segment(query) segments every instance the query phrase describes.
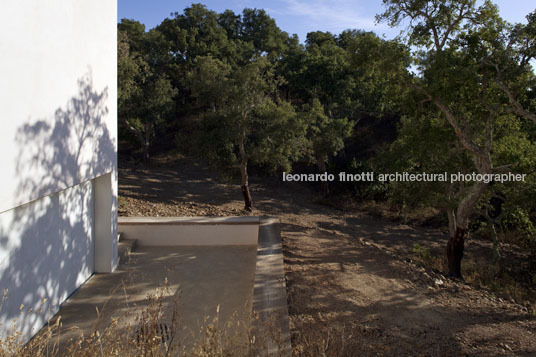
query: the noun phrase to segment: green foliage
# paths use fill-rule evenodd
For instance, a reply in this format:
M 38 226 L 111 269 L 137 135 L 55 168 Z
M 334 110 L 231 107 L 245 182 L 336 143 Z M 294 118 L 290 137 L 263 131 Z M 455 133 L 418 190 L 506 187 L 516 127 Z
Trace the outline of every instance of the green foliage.
M 130 49 L 134 52 L 139 53 L 143 53 L 143 39 L 146 33 L 145 26 L 138 21 L 130 19 L 122 19 L 118 26 L 118 33 L 122 33 L 122 36 L 118 36 L 118 41 L 128 41 Z
M 432 258 L 432 257 L 429 251 L 426 247 L 423 247 L 417 243 L 416 242 L 413 246 L 413 253 L 418 255 L 421 260 L 426 263 L 427 262 L 429 262 Z
M 533 223 L 530 219 L 526 211 L 521 208 L 517 207 L 507 212 L 501 222 L 502 228 L 505 232 L 506 231 L 514 232 L 520 235 L 526 239 L 527 243 L 531 244 L 536 244 L 536 228 Z
M 208 105 L 210 110 L 214 111 L 218 108 L 222 107 L 225 102 L 225 91 L 229 86 L 229 78 L 231 71 L 231 66 L 226 63 L 211 56 L 199 56 L 194 61 L 194 67 L 186 74 L 186 82 L 190 90 L 193 97 L 196 98 L 198 105 L 202 106 L 203 104 Z
M 501 19 L 495 6 L 488 1 L 478 4 L 472 0 L 382 0 L 387 10 L 377 18 L 395 26 L 411 18 L 405 37 L 387 42 L 371 32 L 354 29 L 337 34 L 318 31 L 309 33 L 304 44 L 280 29 L 272 18 L 262 9 L 246 9 L 240 14 L 229 10 L 219 14 L 200 4 L 194 4 L 166 19 L 153 30 L 145 31 L 145 26 L 134 20 L 123 19 L 118 26 L 118 99 L 121 133 L 130 130 L 142 146 L 176 136 L 180 146 L 199 154 L 218 166 L 236 169 L 239 164 L 255 163 L 268 172 L 279 169 L 290 171 L 295 162 L 318 164 L 318 169 L 359 173 L 363 171 L 425 173 L 469 173 L 489 168 L 493 172 L 532 173 L 536 168 L 536 119 L 532 117 L 536 107 L 536 78 L 530 64 L 535 55 L 536 13 L 529 14 L 527 24 L 510 25 Z M 361 199 L 388 198 L 394 207 L 433 208 L 452 212 L 465 203 L 476 186 L 472 183 L 428 182 L 376 183 L 345 183 L 345 188 L 335 192 L 349 192 Z M 478 193 L 476 202 L 469 202 L 473 212 L 492 208 L 495 197 L 501 197 L 500 209 L 506 220 L 519 208 L 532 220 L 536 209 L 536 175 L 530 173 L 524 183 L 494 183 Z M 504 229 L 515 230 L 511 222 Z
M 207 160 L 212 166 L 220 168 L 227 168 L 237 164 L 238 160 L 238 156 L 235 149 L 235 143 L 238 139 L 238 131 L 232 117 L 230 117 L 218 112 L 207 112 L 203 118 L 201 126 L 201 134 L 198 144 L 202 146 L 198 149 L 198 154 Z
M 221 59 L 225 52 L 229 50 L 229 45 L 226 32 L 218 25 L 218 16 L 216 12 L 209 10 L 202 4 L 192 4 L 191 7 L 184 9 L 183 13 L 174 12 L 173 18 L 164 20 L 157 28 L 164 36 L 169 43 L 171 52 L 174 56 L 175 61 L 180 64 L 184 63 L 191 64 L 197 56 L 205 56 L 210 55 Z
M 450 175 L 458 172 L 467 173 L 471 171 L 472 165 L 470 158 L 459 145 L 454 134 L 449 126 L 439 116 L 424 113 L 420 114 L 416 113 L 416 115 L 403 117 L 401 121 L 397 139 L 386 153 L 381 156 L 382 165 L 387 172 L 432 173 L 437 174 L 447 172 L 447 177 L 450 181 Z M 398 207 L 408 206 L 413 208 L 431 206 L 444 209 L 455 207 L 458 198 L 454 194 L 459 188 L 449 182 L 434 181 L 432 182 L 392 182 L 389 197 L 392 205 Z
M 121 33 L 119 44 L 124 44 L 119 67 L 120 77 L 120 117 L 128 119 L 129 124 L 123 127 L 139 131 L 144 128 L 163 136 L 171 129 L 179 132 L 172 135 L 186 142 L 178 146 L 205 147 L 194 143 L 199 137 L 204 141 L 206 136 L 200 131 L 207 125 L 200 123 L 208 111 L 227 116 L 240 111 L 237 106 L 249 105 L 255 107 L 266 97 L 279 106 L 283 99 L 301 116 L 294 121 L 309 126 L 307 134 L 311 139 L 308 144 L 299 139 L 303 151 L 302 155 L 326 163 L 345 148 L 346 141 L 359 140 L 351 135 L 352 129 L 363 115 L 380 115 L 398 110 L 398 100 L 393 100 L 400 92 L 393 82 L 393 73 L 405 70 L 407 58 L 402 45 L 392 41 L 385 41 L 370 32 L 346 31 L 339 36 L 321 32 L 309 33 L 306 46 L 300 45 L 296 36 L 291 36 L 277 27 L 276 22 L 262 9 L 244 9 L 241 15 L 229 10 L 219 14 L 200 4 L 194 4 L 180 12 L 176 12 L 153 30 L 146 32 L 144 25 L 134 20 L 123 19 L 118 27 Z M 158 108 L 166 119 L 150 119 L 141 113 L 140 98 L 153 89 L 174 102 L 174 106 L 162 106 Z M 238 78 L 256 72 L 249 69 L 260 64 L 263 81 Z M 247 88 L 241 83 L 260 84 L 263 88 Z M 168 80 L 172 91 L 166 90 L 163 80 Z M 246 105 L 248 97 L 252 102 Z
M 259 59 L 233 71 L 229 71 L 229 66 L 218 60 L 208 57 L 200 57 L 197 61 L 196 74 L 191 76 L 193 92 L 197 95 L 198 100 L 210 103 L 209 109 L 203 118 L 203 129 L 202 144 L 205 157 L 214 164 L 234 165 L 244 158 L 258 164 L 263 164 L 272 169 L 280 168 L 290 170 L 292 162 L 300 157 L 305 148 L 305 124 L 296 114 L 290 103 L 274 98 L 276 81 L 270 63 L 263 59 Z M 239 154 L 241 144 L 244 149 L 244 155 Z
M 145 27 L 138 22 L 124 19 L 118 26 L 118 114 L 123 130 L 130 130 L 143 150 L 146 164 L 149 158 L 148 150 L 158 126 L 163 124 L 175 107 L 174 97 L 177 93 L 163 69 L 166 50 L 163 46 L 162 35 L 156 31 L 144 32 Z
M 371 182 L 367 181 L 361 181 L 345 182 L 339 186 L 339 190 L 343 190 L 346 192 L 350 192 L 352 196 L 360 200 L 384 201 L 390 193 L 390 186 L 388 183 L 375 180 Z M 372 165 L 373 161 L 376 162 L 376 160 L 366 161 L 358 161 L 355 157 L 345 163 L 347 164 L 341 168 L 341 172 L 354 175 L 358 175 L 364 172 L 376 172 L 375 167 Z
M 248 141 L 248 150 L 251 154 L 252 163 L 261 164 L 273 171 L 277 169 L 288 171 L 292 171 L 292 163 L 298 160 L 304 155 L 306 143 L 306 123 L 301 120 L 290 103 L 283 101 L 277 103 L 273 101 L 267 101 L 255 109 L 252 118 L 250 135 Z
M 325 114 L 324 108 L 318 99 L 314 98 L 311 105 L 305 104 L 302 108 L 301 116 L 308 127 L 307 136 L 309 140 L 312 151 L 312 158 L 316 161 L 320 161 L 327 162 L 329 155 L 335 155 L 344 148 L 344 140 L 351 136 L 354 123 L 345 118 L 333 118 Z
M 415 114 L 404 121 L 397 145 L 404 148 L 409 165 L 421 170 L 460 171 L 468 170 L 482 172 L 491 171 L 495 167 L 516 164 L 516 169 L 526 170 L 534 167 L 534 145 L 522 127 L 520 118 L 511 115 L 511 104 L 501 87 L 501 74 L 494 65 L 503 61 L 502 57 L 507 45 L 505 36 L 511 28 L 498 16 L 497 8 L 488 1 L 477 8 L 474 1 L 443 0 L 423 1 L 383 0 L 388 10 L 377 18 L 394 25 L 407 18 L 413 19 L 408 30 L 408 43 L 417 46 L 419 50 L 414 59 L 419 71 L 416 77 L 409 79 L 415 87 L 415 102 L 420 101 L 421 105 L 413 108 Z M 466 185 L 424 188 L 425 195 L 431 198 L 430 203 L 441 205 L 441 194 L 448 199 L 454 197 L 446 205 L 454 207 L 463 202 L 464 207 L 462 220 L 466 220 L 468 211 L 465 207 L 472 207 L 481 194 Z M 426 137 L 426 144 L 418 143 Z M 511 60 L 509 66 L 515 64 Z M 438 119 L 446 124 L 439 123 Z

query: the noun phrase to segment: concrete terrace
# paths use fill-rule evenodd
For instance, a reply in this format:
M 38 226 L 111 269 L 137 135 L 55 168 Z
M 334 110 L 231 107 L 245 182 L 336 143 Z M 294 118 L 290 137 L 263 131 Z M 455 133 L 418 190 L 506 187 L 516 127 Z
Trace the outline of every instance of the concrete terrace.
M 280 349 L 284 355 L 291 355 L 282 252 L 278 220 L 271 218 L 238 217 L 226 219 L 210 219 L 204 218 L 130 218 L 120 219 L 119 228 L 128 239 L 118 269 L 112 274 L 95 274 L 66 301 L 51 322 L 60 316 L 62 321 L 61 344 L 78 337 L 82 333 L 86 336 L 94 331 L 103 331 L 114 318 L 120 318 L 120 323 L 135 326 L 138 313 L 149 305 L 148 294 L 164 294 L 164 306 L 161 322 L 171 327 L 174 307 L 178 307 L 179 324 L 178 341 L 185 348 L 191 347 L 201 336 L 200 331 L 217 317 L 218 327 L 246 345 L 250 327 L 261 334 L 268 335 L 262 330 L 268 327 L 277 329 L 279 336 L 277 341 L 269 339 L 264 342 L 264 354 L 278 353 Z M 189 245 L 163 245 L 149 246 L 147 235 L 154 236 L 157 242 L 170 242 L 174 231 L 186 228 L 188 232 L 201 230 L 205 236 L 198 239 L 199 245 L 193 245 L 192 236 L 188 235 L 182 240 Z M 238 244 L 233 244 L 231 228 L 245 226 L 255 224 L 258 229 L 258 244 L 252 245 L 249 238 L 237 237 Z M 135 233 L 144 235 L 147 239 L 135 248 Z M 213 240 L 219 238 L 222 245 L 215 245 Z M 215 229 L 211 234 L 210 229 L 211 224 Z

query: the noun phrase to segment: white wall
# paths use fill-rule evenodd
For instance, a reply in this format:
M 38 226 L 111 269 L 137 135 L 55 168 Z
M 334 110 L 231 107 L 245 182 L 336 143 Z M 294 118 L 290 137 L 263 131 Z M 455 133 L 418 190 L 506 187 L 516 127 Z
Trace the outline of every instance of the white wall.
M 0 312 L 0 323 L 4 331 L 13 325 L 15 318 L 17 327 L 27 338 L 37 331 L 58 310 L 59 306 L 76 288 L 90 277 L 94 270 L 94 255 L 93 212 L 94 208 L 92 180 L 17 208 L 0 215 L 0 232 L 2 249 L 0 253 L 0 286 L 2 290 L 7 289 L 7 297 Z M 20 309 L 22 303 L 24 308 Z
M 108 0 L 46 0 L 3 0 L 0 13 L 0 117 L 1 121 L 0 164 L 2 171 L 0 178 L 0 212 L 103 174 L 111 170 L 115 163 L 116 101 L 116 2 Z M 25 147 L 32 140 L 32 148 Z
M 47 317 L 56 312 L 58 305 L 95 271 L 95 256 L 107 256 L 109 271 L 117 264 L 116 235 L 117 198 L 116 41 L 117 3 L 109 0 L 3 0 L 0 11 L 0 169 L 0 293 L 8 289 L 7 301 L 0 311 L 0 335 L 8 328 L 5 322 L 19 316 L 19 325 L 27 338 L 46 321 Z M 106 209 L 108 221 L 103 229 L 94 215 L 96 206 Z M 107 176 L 108 186 L 95 185 Z M 94 251 L 95 241 L 101 241 L 100 248 Z M 19 314 L 19 305 L 24 304 L 23 314 Z M 43 298 L 48 300 L 44 306 L 40 305 Z M 31 313 L 25 312 L 31 307 L 36 310 Z M 36 311 L 43 306 L 43 313 Z

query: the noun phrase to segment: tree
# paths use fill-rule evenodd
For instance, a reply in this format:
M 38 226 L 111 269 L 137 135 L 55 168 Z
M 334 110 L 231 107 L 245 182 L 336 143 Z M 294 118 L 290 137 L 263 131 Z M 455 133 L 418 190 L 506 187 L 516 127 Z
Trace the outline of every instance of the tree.
M 293 48 L 282 61 L 281 71 L 288 81 L 287 95 L 297 106 L 302 108 L 302 114 L 309 124 L 308 137 L 312 143 L 313 159 L 320 171 L 325 171 L 330 159 L 337 165 L 348 165 L 341 170 L 349 169 L 348 159 L 343 163 L 332 160 L 338 155 L 348 157 L 360 155 L 364 151 L 358 151 L 363 140 L 357 135 L 360 119 L 367 118 L 370 122 L 379 121 L 385 116 L 396 110 L 400 90 L 400 86 L 394 85 L 393 73 L 406 70 L 404 64 L 407 60 L 404 47 L 395 42 L 381 40 L 373 33 L 354 30 L 348 30 L 336 36 L 328 32 L 309 32 L 304 48 Z M 328 183 L 322 182 L 321 190 L 325 196 L 329 193 Z
M 335 38 L 330 32 L 312 32 L 307 35 L 306 45 L 303 51 L 298 47 L 290 48 L 289 58 L 283 61 L 282 72 L 288 74 L 289 86 L 288 93 L 292 93 L 293 100 L 301 110 L 300 114 L 308 127 L 307 132 L 310 154 L 308 159 L 316 164 L 319 172 L 325 172 L 329 159 L 343 149 L 345 141 L 352 133 L 354 122 L 349 121 L 347 115 L 351 113 L 352 92 L 356 83 L 352 75 L 349 64 L 349 58 L 345 50 L 337 45 Z M 329 193 L 329 187 L 327 182 L 321 182 L 321 192 L 326 197 Z
M 134 21 L 128 19 L 126 27 L 119 23 L 118 40 L 118 115 L 126 128 L 132 132 L 142 148 L 143 154 L 143 160 L 146 167 L 149 163 L 149 149 L 157 125 L 163 123 L 173 108 L 174 104 L 173 98 L 176 93 L 162 68 L 162 61 L 159 60 L 158 51 L 154 49 L 162 35 L 154 30 L 147 33 L 138 31 L 144 29 L 143 25 L 136 27 Z M 128 31 L 135 34 L 135 40 L 129 41 Z M 131 51 L 132 47 L 138 49 L 142 53 Z M 128 29 L 135 28 L 135 32 Z
M 444 144 L 444 150 L 449 153 L 463 147 L 463 155 L 468 155 L 472 162 L 472 168 L 481 174 L 490 174 L 514 168 L 521 156 L 525 156 L 532 150 L 522 150 L 509 157 L 497 154 L 498 142 L 501 138 L 500 132 L 505 122 L 519 119 L 512 116 L 513 103 L 501 88 L 501 71 L 492 65 L 511 52 L 505 41 L 512 28 L 499 17 L 497 9 L 489 0 L 477 8 L 474 0 L 383 0 L 388 9 L 377 19 L 387 21 L 391 26 L 395 26 L 405 19 L 409 20 L 407 35 L 409 44 L 416 47 L 415 62 L 418 72 L 413 78 L 407 78 L 406 82 L 414 88 L 421 106 L 432 116 L 439 114 L 448 123 L 456 138 L 456 144 Z M 446 251 L 449 275 L 462 278 L 461 267 L 465 239 L 471 215 L 479 201 L 490 186 L 489 182 L 480 181 L 461 185 L 456 192 L 453 205 L 446 209 L 449 222 L 450 235 Z M 511 152 L 515 143 L 527 143 L 527 134 L 522 130 L 513 134 L 507 147 Z M 531 91 L 525 80 L 516 93 L 524 96 Z M 510 68 L 520 67 L 519 61 L 513 60 Z M 524 75 L 534 77 L 525 70 Z M 509 55 L 511 59 L 517 58 Z
M 177 136 L 177 141 L 188 142 L 197 134 L 199 119 L 203 114 L 207 103 L 199 100 L 193 93 L 197 90 L 191 88 L 191 76 L 196 70 L 198 57 L 212 57 L 230 66 L 232 70 L 245 65 L 255 58 L 263 57 L 269 59 L 271 64 L 276 65 L 287 45 L 288 35 L 280 30 L 272 19 L 263 10 L 251 9 L 245 9 L 241 15 L 228 10 L 220 14 L 207 9 L 203 4 L 193 4 L 181 13 L 173 13 L 171 18 L 165 19 L 157 28 L 163 35 L 168 44 L 169 52 L 171 58 L 166 70 L 173 86 L 179 90 L 176 99 L 176 126 L 180 131 Z
M 319 172 L 326 172 L 326 164 L 330 155 L 335 155 L 344 148 L 344 140 L 351 136 L 354 123 L 345 118 L 333 118 L 325 114 L 324 108 L 318 99 L 314 99 L 311 105 L 303 105 L 302 115 L 307 126 L 307 136 L 312 152 L 312 159 L 316 162 Z M 322 192 L 326 197 L 329 193 L 328 182 L 322 182 Z
M 533 88 L 536 86 L 534 72 L 530 62 L 536 58 L 536 10 L 526 16 L 527 20 L 527 25 L 518 24 L 512 27 L 509 27 L 509 31 L 504 34 L 501 43 L 494 43 L 493 53 L 489 55 L 484 59 L 484 63 L 492 67 L 496 72 L 495 82 L 508 98 L 509 103 L 513 111 L 518 115 L 536 124 L 536 98 L 534 92 L 527 92 L 526 88 Z
M 256 56 L 265 56 L 273 63 L 280 58 L 286 47 L 286 42 L 288 38 L 288 34 L 280 29 L 272 18 L 263 9 L 251 9 L 247 8 L 243 10 L 241 22 L 240 36 L 238 37 L 242 42 L 253 44 L 253 52 L 247 57 Z
M 356 82 L 350 67 L 349 58 L 346 51 L 337 45 L 335 37 L 331 33 L 318 31 L 309 33 L 307 36 L 305 51 L 299 64 L 295 78 L 292 84 L 297 93 L 296 94 L 306 103 L 314 99 L 318 99 L 326 111 L 330 116 L 341 117 L 347 116 L 349 108 L 353 106 L 349 103 L 356 100 L 352 95 Z
M 291 163 L 299 157 L 304 145 L 305 125 L 301 122 L 290 104 L 279 99 L 276 93 L 276 79 L 273 74 L 272 66 L 267 59 L 261 57 L 231 71 L 229 66 L 221 61 L 210 57 L 198 57 L 196 74 L 189 77 L 198 83 L 192 83 L 193 94 L 200 100 L 207 100 L 210 108 L 203 119 L 203 138 L 201 142 L 205 155 L 212 163 L 232 165 L 238 163 L 241 177 L 241 188 L 246 210 L 252 211 L 253 203 L 249 187 L 248 166 L 251 161 L 274 168 L 281 167 L 289 171 Z
M 209 10 L 203 4 L 193 4 L 181 13 L 176 12 L 172 14 L 173 18 L 164 20 L 157 28 L 169 42 L 170 46 L 170 51 L 174 56 L 177 63 L 184 63 L 191 65 L 197 56 L 212 56 L 221 60 L 230 44 L 227 38 L 227 33 L 218 23 L 218 15 L 216 12 Z

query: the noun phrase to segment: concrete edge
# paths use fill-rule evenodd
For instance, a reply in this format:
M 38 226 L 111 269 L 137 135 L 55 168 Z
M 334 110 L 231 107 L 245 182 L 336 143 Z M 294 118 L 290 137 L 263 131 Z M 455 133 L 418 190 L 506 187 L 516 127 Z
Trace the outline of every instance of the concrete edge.
M 123 217 L 119 218 L 118 225 L 123 237 L 137 240 L 138 246 L 171 246 L 226 245 L 257 245 L 260 217 L 245 217 Z
M 253 296 L 253 317 L 252 326 L 262 340 L 263 346 L 258 346 L 257 355 L 269 356 L 273 355 L 282 356 L 292 356 L 290 333 L 285 274 L 280 229 L 280 220 L 275 217 L 261 217 L 259 231 L 254 289 Z
M 118 224 L 141 225 L 145 225 L 149 224 L 154 225 L 244 225 L 259 224 L 261 218 L 257 216 L 232 216 L 230 217 L 118 217 Z

